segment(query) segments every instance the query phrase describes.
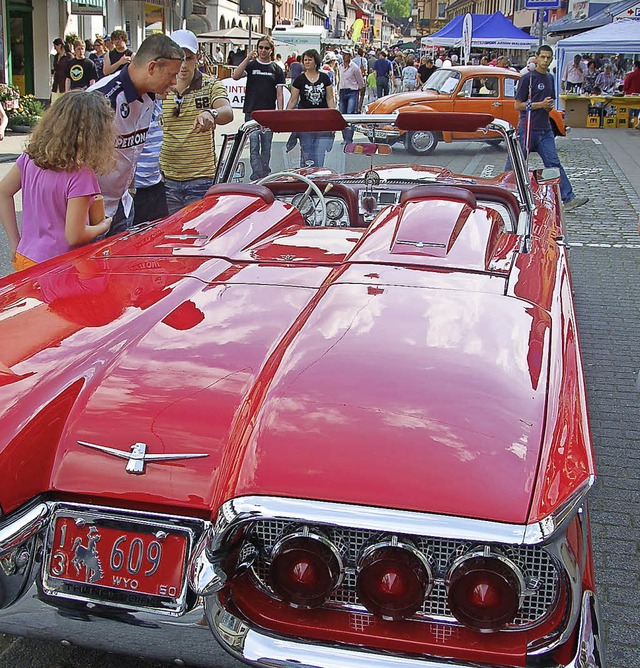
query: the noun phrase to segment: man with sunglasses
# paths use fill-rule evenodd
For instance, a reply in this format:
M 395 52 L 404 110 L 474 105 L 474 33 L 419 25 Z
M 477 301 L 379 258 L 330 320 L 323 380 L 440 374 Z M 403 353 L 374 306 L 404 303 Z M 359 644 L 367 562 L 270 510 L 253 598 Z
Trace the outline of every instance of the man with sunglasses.
M 214 132 L 216 125 L 224 125 L 233 121 L 233 112 L 224 86 L 217 78 L 201 73 L 197 67 L 198 42 L 195 34 L 188 30 L 175 30 L 170 37 L 182 48 L 186 56 L 178 73 L 176 85 L 163 102 L 163 117 L 164 135 L 160 157 L 160 168 L 164 176 L 168 208 L 171 215 L 188 204 L 202 199 L 212 184 L 216 166 Z
M 242 79 L 246 75 L 247 79 L 245 91 L 245 97 L 243 109 L 247 121 L 251 118 L 251 113 L 256 110 L 275 109 L 282 110 L 284 106 L 284 96 L 285 76 L 283 70 L 273 59 L 274 43 L 270 37 L 263 37 L 257 43 L 257 50 L 249 54 L 232 73 L 235 81 Z M 268 129 L 250 134 L 250 160 L 252 171 L 251 180 L 258 180 L 271 173 L 270 166 L 271 150 L 273 133 Z
M 136 166 L 144 145 L 154 109 L 155 95 L 164 96 L 176 83 L 176 76 L 180 69 L 184 56 L 182 48 L 167 36 L 162 34 L 154 34 L 144 40 L 132 61 L 121 70 L 96 82 L 88 90 L 100 92 L 108 99 L 113 109 L 116 134 L 116 166 L 110 173 L 97 177 L 104 200 L 106 216 L 111 216 L 113 220 L 108 237 L 130 228 L 134 217 L 132 196 L 128 189 L 133 187 Z

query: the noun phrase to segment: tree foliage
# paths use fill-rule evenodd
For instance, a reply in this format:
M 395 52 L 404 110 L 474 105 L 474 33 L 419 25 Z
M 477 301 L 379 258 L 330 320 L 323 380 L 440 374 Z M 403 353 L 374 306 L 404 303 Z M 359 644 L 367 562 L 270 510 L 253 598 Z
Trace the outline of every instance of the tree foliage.
M 390 17 L 396 20 L 409 17 L 411 9 L 411 0 L 385 0 L 384 5 L 385 10 Z

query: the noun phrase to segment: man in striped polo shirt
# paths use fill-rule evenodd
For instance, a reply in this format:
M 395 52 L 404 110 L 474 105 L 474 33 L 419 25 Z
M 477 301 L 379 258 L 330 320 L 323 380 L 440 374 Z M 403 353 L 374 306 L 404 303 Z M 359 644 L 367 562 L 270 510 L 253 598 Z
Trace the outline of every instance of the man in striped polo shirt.
M 194 33 L 187 30 L 176 30 L 171 35 L 171 39 L 181 46 L 186 56 L 178 75 L 175 89 L 169 93 L 163 103 L 163 121 L 164 135 L 160 157 L 160 167 L 165 179 L 167 202 L 170 215 L 190 203 L 202 199 L 212 184 L 216 166 L 214 131 L 216 125 L 224 125 L 233 121 L 233 113 L 224 85 L 214 77 L 201 73 L 197 68 L 198 43 Z
M 129 228 L 133 220 L 133 199 L 128 189 L 133 185 L 136 165 L 144 145 L 155 102 L 155 95 L 163 95 L 174 86 L 184 55 L 182 49 L 166 35 L 154 34 L 145 39 L 131 62 L 118 72 L 97 81 L 89 90 L 100 92 L 108 99 L 115 113 L 116 143 L 116 168 L 105 175 L 100 175 L 98 179 L 104 199 L 106 215 L 112 217 L 113 221 L 107 236 L 111 236 Z

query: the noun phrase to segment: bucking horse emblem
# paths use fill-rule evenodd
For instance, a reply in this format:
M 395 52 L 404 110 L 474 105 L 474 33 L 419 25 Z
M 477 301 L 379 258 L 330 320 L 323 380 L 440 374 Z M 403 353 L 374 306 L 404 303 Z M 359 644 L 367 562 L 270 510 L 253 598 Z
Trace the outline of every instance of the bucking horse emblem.
M 103 572 L 96 546 L 101 537 L 96 527 L 92 526 L 87 533 L 88 543 L 86 547 L 82 544 L 82 538 L 76 537 L 72 546 L 73 554 L 72 562 L 78 574 L 84 565 L 85 571 L 85 582 L 90 584 L 101 580 L 103 576 Z

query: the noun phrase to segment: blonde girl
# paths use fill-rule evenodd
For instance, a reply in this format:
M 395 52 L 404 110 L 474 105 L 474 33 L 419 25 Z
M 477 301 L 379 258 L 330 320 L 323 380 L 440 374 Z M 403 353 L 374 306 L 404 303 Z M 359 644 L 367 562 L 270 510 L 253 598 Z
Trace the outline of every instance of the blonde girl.
M 56 256 L 89 242 L 108 231 L 112 218 L 105 218 L 91 226 L 88 221 L 89 207 L 100 191 L 95 173 L 107 173 L 114 165 L 113 155 L 115 134 L 112 111 L 105 97 L 98 92 L 70 91 L 55 101 L 35 128 L 25 151 L 0 183 L 0 219 L 8 238 L 14 268 L 20 270 Z M 14 196 L 21 188 L 23 207 L 22 224 L 20 232 L 17 223 Z

